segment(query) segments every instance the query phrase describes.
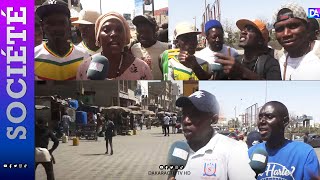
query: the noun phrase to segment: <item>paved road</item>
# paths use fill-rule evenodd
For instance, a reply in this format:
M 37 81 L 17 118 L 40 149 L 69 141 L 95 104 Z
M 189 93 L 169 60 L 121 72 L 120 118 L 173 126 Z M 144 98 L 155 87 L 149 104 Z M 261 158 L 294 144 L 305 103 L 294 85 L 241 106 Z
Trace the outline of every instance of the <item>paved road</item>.
M 54 153 L 56 161 L 54 168 L 56 180 L 99 180 L 114 179 L 118 180 L 149 179 L 158 179 L 165 180 L 167 176 L 161 175 L 152 176 L 148 175 L 148 171 L 158 171 L 159 164 L 165 164 L 168 150 L 173 141 L 185 139 L 182 134 L 171 134 L 169 138 L 163 136 L 161 128 L 152 128 L 154 129 L 138 131 L 138 134 L 133 136 L 118 136 L 114 137 L 114 155 L 105 155 L 105 142 L 103 138 L 99 138 L 99 141 L 80 140 L 80 146 L 72 146 L 72 141 L 65 143 L 60 143 L 59 147 Z M 41 180 L 46 179 L 44 168 L 39 164 L 36 174 L 36 180 Z M 320 158 L 320 148 L 315 149 L 319 160 Z
M 148 175 L 148 171 L 158 171 L 159 164 L 165 164 L 168 150 L 170 146 L 174 141 L 184 139 L 183 134 L 172 134 L 168 137 L 163 136 L 161 128 L 153 128 L 150 130 L 146 130 L 138 131 L 138 134 L 133 136 L 117 136 L 113 138 L 114 151 L 114 155 L 105 155 L 105 142 L 103 138 L 99 138 L 99 141 L 81 140 L 79 146 L 72 146 L 72 141 L 65 143 L 61 143 L 54 153 L 56 164 L 54 165 L 54 169 L 56 180 L 84 180 L 88 179 L 93 180 L 99 180 L 114 179 L 118 180 L 145 179 L 166 179 L 166 176 L 162 175 L 152 176 Z M 43 167 L 39 165 L 36 172 L 36 180 L 41 180 L 45 179 L 46 175 Z

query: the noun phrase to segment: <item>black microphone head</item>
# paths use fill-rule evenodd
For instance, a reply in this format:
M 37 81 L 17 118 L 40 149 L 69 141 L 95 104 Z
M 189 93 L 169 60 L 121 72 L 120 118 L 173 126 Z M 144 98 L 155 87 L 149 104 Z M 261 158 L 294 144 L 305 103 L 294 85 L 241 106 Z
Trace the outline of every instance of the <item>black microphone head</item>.
M 100 55 L 96 55 L 92 56 L 92 59 L 90 63 L 89 67 L 87 71 L 87 75 L 88 79 L 93 80 L 102 80 L 106 79 L 109 66 L 109 62 L 107 58 L 106 57 L 99 54 Z
M 181 166 L 185 167 L 185 166 L 187 163 L 189 155 L 190 149 L 189 145 L 186 142 L 182 141 L 175 141 L 171 146 L 168 153 L 168 157 L 167 161 L 168 165 Z
M 268 153 L 263 149 L 256 149 L 252 154 L 252 156 L 250 158 L 250 166 L 256 173 L 257 174 L 263 173 L 265 171 L 268 161 Z

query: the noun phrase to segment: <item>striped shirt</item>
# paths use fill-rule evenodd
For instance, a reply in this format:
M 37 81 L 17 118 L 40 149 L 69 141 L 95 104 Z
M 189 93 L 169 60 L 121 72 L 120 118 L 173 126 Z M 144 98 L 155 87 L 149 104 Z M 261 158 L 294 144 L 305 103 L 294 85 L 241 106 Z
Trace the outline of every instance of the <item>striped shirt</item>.
M 63 56 L 58 55 L 48 48 L 45 42 L 35 48 L 35 75 L 36 80 L 72 80 L 76 79 L 76 75 L 78 67 L 82 61 L 90 56 L 86 51 L 77 47 L 70 43 L 70 48 L 67 54 Z

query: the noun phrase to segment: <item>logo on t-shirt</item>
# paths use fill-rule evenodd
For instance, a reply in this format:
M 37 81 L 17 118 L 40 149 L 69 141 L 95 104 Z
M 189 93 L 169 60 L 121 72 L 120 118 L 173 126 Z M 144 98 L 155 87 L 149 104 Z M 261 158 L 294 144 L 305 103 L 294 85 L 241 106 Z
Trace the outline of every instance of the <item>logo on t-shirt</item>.
M 285 166 L 281 164 L 277 163 L 268 163 L 265 171 L 263 174 L 259 174 L 260 177 L 262 177 L 261 180 L 278 179 L 284 179 L 282 180 L 290 179 L 295 180 L 293 174 L 296 168 L 294 167 L 296 166 L 291 166 L 291 168 L 289 169 Z
M 216 165 L 217 167 L 216 163 L 210 162 L 212 163 L 204 163 L 204 171 L 203 176 L 216 176 Z
M 198 91 L 194 93 L 189 96 L 189 97 L 193 97 L 194 96 L 198 98 L 200 98 L 204 96 L 205 96 L 203 92 L 199 91 Z

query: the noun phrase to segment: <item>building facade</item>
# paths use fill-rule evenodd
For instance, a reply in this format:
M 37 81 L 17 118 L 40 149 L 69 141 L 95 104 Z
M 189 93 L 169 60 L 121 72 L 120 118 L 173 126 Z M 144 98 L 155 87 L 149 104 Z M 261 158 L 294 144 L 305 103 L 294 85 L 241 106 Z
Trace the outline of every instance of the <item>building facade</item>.
M 198 81 L 183 81 L 183 96 L 188 96 L 195 92 L 199 90 L 199 86 Z
M 65 98 L 69 97 L 73 99 L 77 99 L 88 105 L 105 107 L 112 106 L 119 106 L 126 107 L 132 105 L 139 104 L 139 100 L 135 95 L 135 91 L 137 88 L 137 81 L 128 81 L 123 80 L 119 81 L 37 81 L 35 88 L 35 96 L 45 96 L 58 95 Z

